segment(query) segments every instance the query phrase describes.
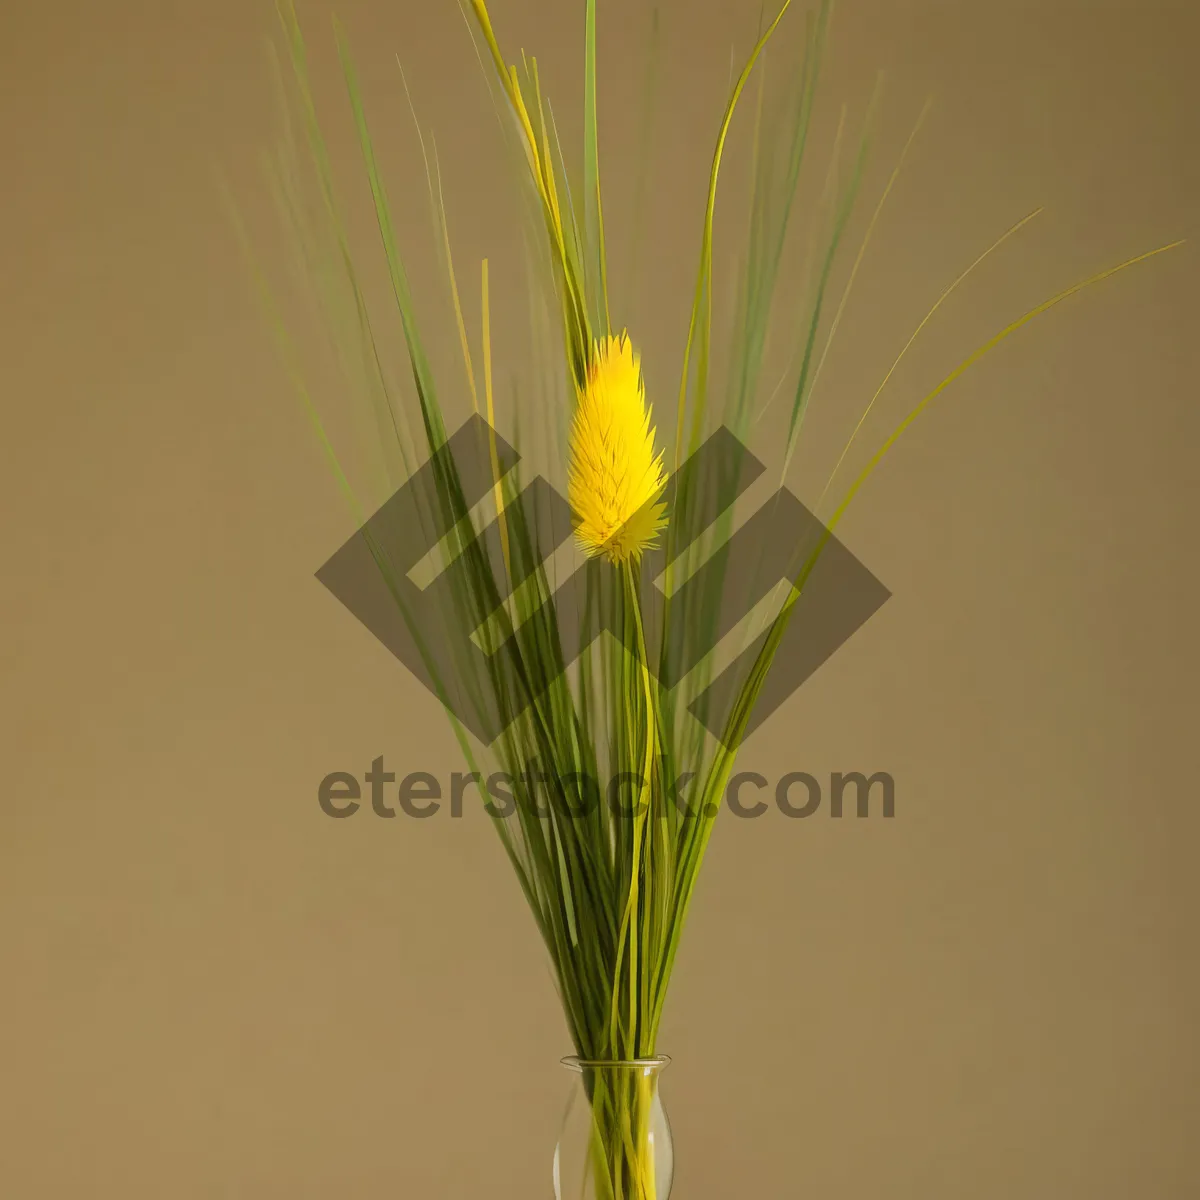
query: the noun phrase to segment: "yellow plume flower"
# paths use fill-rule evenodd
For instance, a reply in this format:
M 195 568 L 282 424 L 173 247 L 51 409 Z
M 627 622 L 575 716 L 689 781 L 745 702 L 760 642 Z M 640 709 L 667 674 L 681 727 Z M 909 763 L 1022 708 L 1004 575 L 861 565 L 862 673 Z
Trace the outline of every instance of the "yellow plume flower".
M 665 504 L 657 502 L 666 485 L 661 451 L 656 457 L 650 411 L 645 398 L 639 358 L 626 333 L 597 340 L 589 367 L 586 385 L 580 388 L 570 437 L 569 500 L 574 515 L 576 539 L 587 556 L 603 556 L 615 564 L 639 560 L 643 551 L 652 547 L 665 522 Z

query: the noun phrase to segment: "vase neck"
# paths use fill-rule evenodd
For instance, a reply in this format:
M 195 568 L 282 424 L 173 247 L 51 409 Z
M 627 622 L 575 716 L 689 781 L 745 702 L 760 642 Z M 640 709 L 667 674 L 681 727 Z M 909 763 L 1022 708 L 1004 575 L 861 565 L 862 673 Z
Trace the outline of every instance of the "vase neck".
M 574 1073 L 594 1077 L 621 1078 L 657 1078 L 671 1061 L 668 1056 L 659 1056 L 636 1059 L 620 1060 L 598 1060 L 586 1059 L 576 1056 L 571 1056 L 561 1060 L 562 1065 Z

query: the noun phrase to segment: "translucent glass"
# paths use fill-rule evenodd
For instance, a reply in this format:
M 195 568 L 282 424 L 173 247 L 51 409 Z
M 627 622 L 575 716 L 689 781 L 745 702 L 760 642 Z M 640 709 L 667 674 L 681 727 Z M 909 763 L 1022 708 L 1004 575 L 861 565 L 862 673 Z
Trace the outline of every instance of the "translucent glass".
M 592 1062 L 570 1057 L 562 1062 L 572 1073 L 572 1086 L 554 1159 L 554 1186 L 556 1200 L 669 1200 L 673 1173 L 673 1148 L 669 1124 L 659 1096 L 659 1076 L 670 1060 L 660 1057 L 622 1062 Z

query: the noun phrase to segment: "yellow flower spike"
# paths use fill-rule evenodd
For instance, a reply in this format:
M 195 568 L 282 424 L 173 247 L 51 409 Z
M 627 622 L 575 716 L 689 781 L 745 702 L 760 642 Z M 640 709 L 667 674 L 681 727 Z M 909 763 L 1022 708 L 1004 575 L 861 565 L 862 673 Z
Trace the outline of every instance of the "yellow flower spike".
M 645 399 L 640 360 L 625 332 L 618 337 L 608 336 L 595 343 L 585 385 L 580 388 L 570 437 L 569 500 L 574 515 L 576 540 L 588 556 L 603 556 L 615 565 L 638 561 L 645 550 L 653 547 L 657 535 L 665 525 L 665 504 L 658 502 L 666 484 L 662 453 L 655 454 L 650 410 Z

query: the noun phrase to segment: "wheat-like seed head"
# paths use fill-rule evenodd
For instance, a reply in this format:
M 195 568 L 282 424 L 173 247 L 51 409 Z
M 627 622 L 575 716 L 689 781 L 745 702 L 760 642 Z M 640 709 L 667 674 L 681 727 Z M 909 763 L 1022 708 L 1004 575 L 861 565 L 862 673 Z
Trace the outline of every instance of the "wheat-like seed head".
M 662 452 L 656 455 L 650 409 L 646 402 L 639 358 L 626 334 L 600 339 L 595 345 L 585 385 L 580 388 L 570 439 L 569 498 L 576 525 L 576 539 L 588 556 L 603 556 L 616 565 L 639 559 L 665 525 L 665 505 L 658 501 L 665 487 Z

